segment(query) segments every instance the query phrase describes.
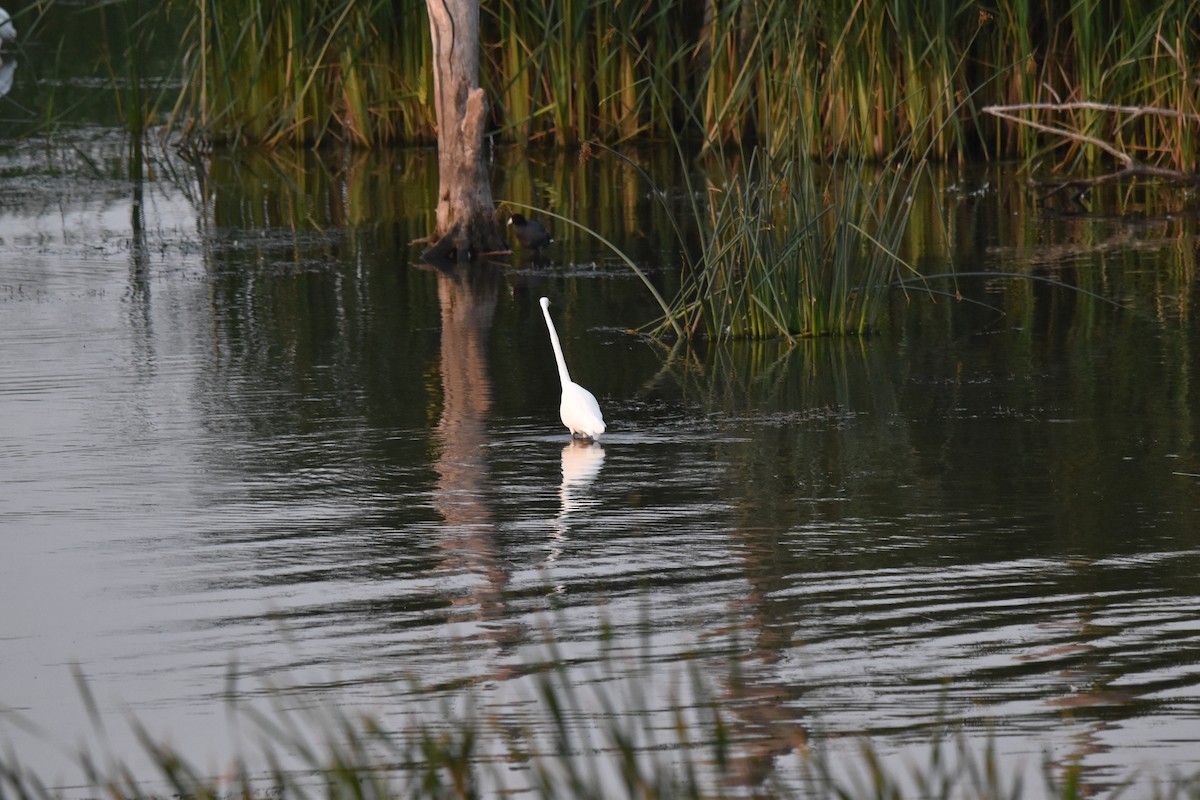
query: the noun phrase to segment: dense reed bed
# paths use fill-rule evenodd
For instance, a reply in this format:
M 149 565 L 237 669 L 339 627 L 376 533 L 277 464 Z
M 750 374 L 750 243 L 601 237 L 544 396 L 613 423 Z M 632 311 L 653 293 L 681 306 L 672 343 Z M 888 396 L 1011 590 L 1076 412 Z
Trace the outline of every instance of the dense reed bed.
M 576 0 L 547 4 L 499 0 L 483 4 L 484 82 L 493 102 L 493 129 L 500 140 L 571 145 L 592 139 L 612 143 L 676 135 L 713 142 L 757 144 L 776 156 L 800 145 L 818 157 L 859 156 L 882 160 L 902 148 L 944 159 L 1037 153 L 1042 141 L 1036 131 L 1015 128 L 980 113 L 988 104 L 1094 102 L 1131 106 L 1155 106 L 1194 115 L 1200 106 L 1200 85 L 1194 79 L 1200 54 L 1200 0 L 1155 5 L 1119 0 L 1081 0 L 1067 7 L 1044 0 L 1005 0 L 997 4 L 955 4 L 926 0 L 900 5 L 874 0 L 799 5 L 778 0 L 671 0 L 667 2 Z M 193 18 L 183 42 L 187 76 L 177 110 L 192 134 L 209 143 L 429 143 L 433 138 L 429 33 L 422 0 L 174 1 Z M 1094 110 L 1072 110 L 1065 121 L 1073 129 L 1115 141 L 1142 159 L 1195 169 L 1196 118 L 1105 114 Z M 1095 148 L 1074 146 L 1066 155 L 1097 158 Z
M 875 169 L 861 162 L 820 166 L 802 154 L 776 161 L 759 149 L 750 156 L 749 163 L 720 170 L 721 185 L 710 185 L 693 212 L 701 247 L 666 317 L 693 336 L 701 334 L 710 339 L 794 337 L 801 336 L 863 334 L 876 330 L 898 276 L 911 271 L 900 255 L 910 208 L 910 183 L 920 178 L 920 170 L 903 167 Z
M 196 0 L 186 5 L 193 15 L 182 44 L 187 79 L 175 111 L 184 115 L 184 131 L 211 144 L 307 145 L 335 141 L 365 145 L 407 141 L 429 141 L 433 135 L 430 94 L 432 90 L 431 47 L 422 3 L 410 2 L 392 18 L 390 2 L 287 0 L 280 2 Z M 185 5 L 178 0 L 167 7 Z
M 1049 0 L 1008 0 L 995 6 L 922 0 L 902 7 L 877 0 L 836 0 L 830 4 L 791 4 L 776 0 L 670 0 L 664 3 L 573 0 L 546 5 L 502 0 L 483 6 L 484 81 L 492 101 L 492 137 L 504 141 L 609 147 L 641 141 L 701 142 L 712 167 L 684 220 L 668 220 L 685 256 L 679 291 L 669 303 L 650 285 L 664 313 L 660 329 L 685 338 L 759 338 L 864 333 L 874 330 L 908 265 L 901 255 L 917 164 L 1014 154 L 1032 157 L 1047 152 L 1078 166 L 1102 162 L 1102 141 L 1147 163 L 1194 170 L 1200 87 L 1191 77 L 1200 49 L 1200 0 L 1145 9 L 1126 0 L 1080 0 L 1065 13 Z M 435 139 L 429 99 L 432 78 L 424 0 L 284 0 L 280 2 L 197 0 L 185 42 L 187 80 L 176 110 L 191 135 L 205 142 L 314 145 L 334 141 L 364 146 Z M 1080 135 L 1071 141 L 982 113 L 988 104 L 1046 104 L 1027 113 L 1056 116 L 1055 124 Z M 1127 107 L 1119 114 L 1080 104 L 1084 101 Z M 1141 106 L 1168 109 L 1176 115 L 1131 113 Z

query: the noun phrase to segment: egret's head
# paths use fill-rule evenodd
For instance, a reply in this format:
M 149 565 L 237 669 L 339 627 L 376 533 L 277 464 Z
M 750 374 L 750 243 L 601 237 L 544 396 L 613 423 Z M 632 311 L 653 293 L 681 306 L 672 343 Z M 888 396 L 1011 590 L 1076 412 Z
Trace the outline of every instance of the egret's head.
M 548 310 L 550 303 L 549 297 L 541 297 L 540 300 L 541 307 L 545 310 Z

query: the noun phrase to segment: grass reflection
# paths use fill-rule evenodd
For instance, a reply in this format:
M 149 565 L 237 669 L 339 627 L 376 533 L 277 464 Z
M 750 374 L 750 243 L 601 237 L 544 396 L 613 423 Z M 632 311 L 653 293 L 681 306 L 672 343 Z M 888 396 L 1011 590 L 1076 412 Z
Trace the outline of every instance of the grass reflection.
M 1056 327 L 1103 333 L 1124 313 L 1150 316 L 1171 326 L 1188 320 L 1196 292 L 1195 226 L 1186 192 L 1099 191 L 1089 213 L 1040 207 L 1015 174 L 999 166 L 979 170 L 928 168 L 914 184 L 900 171 L 864 171 L 842 182 L 816 175 L 810 166 L 788 180 L 766 170 L 757 180 L 742 166 L 720 163 L 715 156 L 697 162 L 660 148 L 578 156 L 507 148 L 495 151 L 495 194 L 506 199 L 497 214 L 527 209 L 555 230 L 546 263 L 530 264 L 518 253 L 511 267 L 566 278 L 567 290 L 589 277 L 634 277 L 631 262 L 672 309 L 668 316 L 695 336 L 790 336 L 852 331 L 891 335 L 899 331 L 940 329 L 952 339 L 971 329 Z M 432 152 L 353 152 L 341 157 L 307 151 L 279 151 L 272 154 L 228 154 L 195 161 L 196 196 L 218 261 L 230 250 L 221 232 L 268 231 L 266 238 L 243 236 L 238 243 L 274 269 L 312 270 L 321 241 L 308 234 L 341 239 L 324 254 L 325 260 L 360 257 L 366 243 L 400 264 L 416 261 L 420 241 L 431 228 L 436 177 Z M 625 288 L 608 282 L 593 282 L 588 290 L 612 299 Z M 654 312 L 615 321 L 626 328 L 653 324 Z M 795 195 L 803 176 L 813 180 L 805 194 Z M 628 262 L 587 232 L 603 236 Z

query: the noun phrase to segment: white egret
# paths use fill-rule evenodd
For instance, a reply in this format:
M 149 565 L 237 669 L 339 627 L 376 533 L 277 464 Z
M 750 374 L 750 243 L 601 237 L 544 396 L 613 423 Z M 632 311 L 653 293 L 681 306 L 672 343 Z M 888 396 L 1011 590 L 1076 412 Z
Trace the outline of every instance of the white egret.
M 17 32 L 7 11 L 0 7 L 0 42 L 7 41 L 16 42 Z
M 591 392 L 571 380 L 565 361 L 557 333 L 549 312 L 550 299 L 542 296 L 540 303 L 543 311 L 558 369 L 562 387 L 560 406 L 560 417 L 564 425 L 571 430 L 573 436 L 589 440 L 595 440 L 607 429 L 596 398 Z

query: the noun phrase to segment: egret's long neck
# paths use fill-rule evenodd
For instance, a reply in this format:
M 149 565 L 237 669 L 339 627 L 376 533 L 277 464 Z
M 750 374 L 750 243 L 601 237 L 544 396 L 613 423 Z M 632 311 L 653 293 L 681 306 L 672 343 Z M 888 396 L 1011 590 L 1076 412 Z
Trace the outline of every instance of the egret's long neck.
M 560 376 L 560 380 L 565 387 L 571 380 L 562 351 L 557 333 L 549 312 L 548 308 L 543 308 L 543 311 Z

